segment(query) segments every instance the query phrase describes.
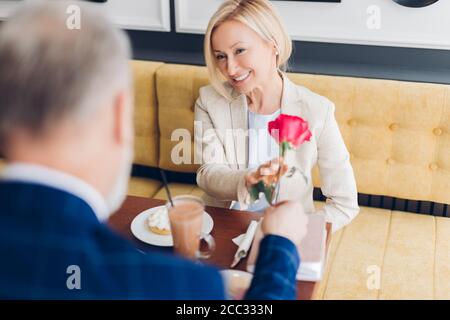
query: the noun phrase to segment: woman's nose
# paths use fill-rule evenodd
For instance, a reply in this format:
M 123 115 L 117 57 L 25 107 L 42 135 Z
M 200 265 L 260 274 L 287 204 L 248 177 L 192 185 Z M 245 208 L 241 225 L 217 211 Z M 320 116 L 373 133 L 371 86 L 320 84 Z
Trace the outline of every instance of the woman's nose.
M 236 61 L 232 58 L 231 59 L 229 58 L 227 62 L 227 71 L 229 76 L 236 76 L 237 65 Z

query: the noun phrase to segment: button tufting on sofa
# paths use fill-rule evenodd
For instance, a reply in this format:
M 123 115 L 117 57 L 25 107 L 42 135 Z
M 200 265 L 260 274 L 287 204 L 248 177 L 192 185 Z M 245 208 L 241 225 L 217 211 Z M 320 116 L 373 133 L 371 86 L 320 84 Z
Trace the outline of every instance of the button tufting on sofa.
M 397 123 L 393 123 L 389 125 L 389 128 L 391 131 L 395 131 L 399 129 L 399 125 Z
M 390 158 L 389 157 L 386 161 L 387 164 L 390 165 L 394 165 L 396 163 L 394 159 Z
M 433 131 L 434 135 L 439 136 L 441 136 L 443 132 L 444 131 L 440 128 L 435 128 Z
M 429 167 L 432 171 L 436 171 L 438 169 L 438 165 L 435 163 L 431 163 L 429 166 Z

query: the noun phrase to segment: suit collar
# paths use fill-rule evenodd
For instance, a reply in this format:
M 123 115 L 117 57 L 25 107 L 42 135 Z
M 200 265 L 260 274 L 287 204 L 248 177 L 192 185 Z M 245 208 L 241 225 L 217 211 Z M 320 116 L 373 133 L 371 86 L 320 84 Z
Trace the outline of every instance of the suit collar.
M 100 220 L 105 221 L 109 216 L 109 210 L 103 197 L 95 188 L 82 180 L 70 174 L 40 165 L 28 163 L 21 163 L 17 162 L 8 164 L 1 174 L 0 179 L 6 181 L 17 181 L 27 183 L 33 183 L 58 189 L 74 195 L 83 200 L 90 206 Z
M 5 180 L 0 180 L 0 194 L 1 204 L 0 215 L 5 214 L 9 216 L 0 218 L 26 222 L 29 226 L 47 224 L 61 230 L 70 225 L 70 230 L 85 230 L 89 228 L 98 226 L 100 223 L 95 213 L 86 201 L 66 191 L 52 187 L 32 182 Z

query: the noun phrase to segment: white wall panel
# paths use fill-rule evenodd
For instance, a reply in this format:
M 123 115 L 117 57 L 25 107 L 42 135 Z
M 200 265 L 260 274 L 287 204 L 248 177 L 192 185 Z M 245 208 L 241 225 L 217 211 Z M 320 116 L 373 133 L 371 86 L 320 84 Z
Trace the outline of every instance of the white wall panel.
M 108 0 L 108 2 L 99 4 L 89 4 L 93 6 L 98 6 L 104 9 L 108 14 L 114 23 L 122 28 L 126 29 L 160 31 L 170 31 L 170 4 L 169 0 Z M 21 1 L 11 0 L 2 0 L 0 3 L 0 19 L 6 19 L 12 11 L 20 5 Z
M 425 48 L 450 49 L 450 0 L 441 0 L 430 6 L 423 8 L 407 8 L 399 5 L 390 0 L 342 0 L 342 3 L 321 3 L 282 1 L 273 2 L 283 19 L 293 40 L 378 45 Z M 197 33 L 204 33 L 208 22 L 209 18 L 222 2 L 222 0 L 175 0 L 176 8 L 176 32 Z M 380 29 L 369 29 L 366 24 L 370 15 L 367 11 L 371 5 L 376 5 L 380 10 Z

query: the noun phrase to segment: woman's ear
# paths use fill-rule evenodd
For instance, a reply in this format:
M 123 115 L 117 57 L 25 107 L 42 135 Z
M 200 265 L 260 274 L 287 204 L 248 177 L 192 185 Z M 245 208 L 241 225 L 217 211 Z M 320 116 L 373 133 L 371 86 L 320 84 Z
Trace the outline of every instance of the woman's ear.
M 277 44 L 276 45 L 275 41 L 271 40 L 271 42 L 270 40 L 271 46 L 273 50 L 274 55 L 278 57 L 279 56 L 279 52 Z

